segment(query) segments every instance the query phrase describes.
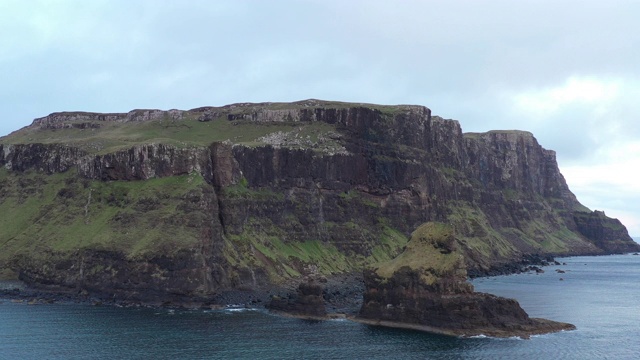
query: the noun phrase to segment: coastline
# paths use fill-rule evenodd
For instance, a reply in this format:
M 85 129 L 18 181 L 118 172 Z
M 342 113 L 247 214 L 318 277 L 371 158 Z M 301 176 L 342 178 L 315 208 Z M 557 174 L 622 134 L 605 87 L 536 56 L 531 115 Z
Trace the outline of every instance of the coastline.
M 229 290 L 223 291 L 209 299 L 191 299 L 167 296 L 163 299 L 117 297 L 101 292 L 100 293 L 82 290 L 48 286 L 33 286 L 16 279 L 0 279 L 0 296 L 29 301 L 35 300 L 41 303 L 64 302 L 94 305 L 107 305 L 127 307 L 185 308 L 189 309 L 206 308 L 223 308 L 228 306 L 264 308 L 272 296 L 284 297 L 295 291 L 297 284 L 296 280 L 291 279 L 288 283 L 267 285 L 255 289 L 245 290 Z M 362 304 L 362 295 L 364 291 L 363 277 L 361 273 L 344 273 L 328 276 L 324 295 L 328 312 L 335 313 L 356 314 Z M 537 267 L 553 266 L 555 259 L 546 256 L 532 255 L 523 260 L 500 265 L 490 270 L 482 272 L 474 272 L 470 279 L 482 278 L 530 272 L 535 272 Z M 14 284 L 9 288 L 3 288 L 2 284 Z
M 119 306 L 123 307 L 138 306 L 164 308 L 223 308 L 227 306 L 264 308 L 272 296 L 279 296 L 283 297 L 295 291 L 297 284 L 295 279 L 283 284 L 272 284 L 249 290 L 231 290 L 223 291 L 209 299 L 192 299 L 169 297 L 162 299 L 144 299 L 108 296 L 104 292 L 98 293 L 83 290 L 46 286 L 33 286 L 16 279 L 0 279 L 0 296 L 30 301 L 39 299 L 43 303 L 62 302 L 94 304 Z M 327 277 L 328 281 L 324 295 L 328 312 L 335 313 L 356 314 L 362 303 L 362 295 L 364 291 L 363 277 L 361 273 L 343 273 Z M 617 254 L 589 254 L 545 256 L 537 255 L 531 255 L 523 259 L 509 263 L 501 264 L 489 270 L 483 271 L 471 271 L 468 280 L 507 275 L 535 272 L 538 268 L 562 265 L 556 260 L 581 256 L 600 256 L 623 255 L 633 253 Z M 13 284 L 7 288 L 6 284 Z
M 0 298 L 32 305 L 58 303 L 71 303 L 92 306 L 139 307 L 174 309 L 180 308 L 187 309 L 208 309 L 221 310 L 232 307 L 237 308 L 243 308 L 264 309 L 266 302 L 241 302 L 218 304 L 209 304 L 197 302 L 165 303 L 121 300 L 117 301 L 104 300 L 85 293 L 52 291 L 31 288 L 18 281 L 12 280 L 0 281 Z M 425 325 L 393 322 L 381 320 L 359 319 L 356 314 L 358 309 L 354 300 L 347 297 L 340 298 L 344 311 L 331 310 L 326 317 L 313 317 L 270 311 L 272 313 L 279 316 L 315 321 L 343 319 L 373 326 L 381 326 L 422 331 L 435 334 L 460 337 L 484 336 L 502 338 L 515 337 L 527 338 L 533 335 L 571 330 L 576 329 L 572 324 L 531 317 L 536 321 L 537 327 L 530 329 L 520 329 L 505 331 L 486 329 L 461 330 L 437 328 Z M 341 276 L 340 279 L 330 278 L 329 282 L 334 295 L 334 301 L 337 300 L 336 292 L 340 292 L 340 288 L 348 288 L 358 281 L 357 277 L 352 274 L 348 276 Z M 285 286 L 263 290 L 262 296 L 266 296 L 271 293 L 278 292 L 282 293 L 287 291 L 291 288 Z M 245 291 L 241 296 L 237 294 L 228 298 L 238 298 L 255 299 L 259 297 L 254 291 Z M 633 255 L 633 253 L 625 254 L 608 254 L 607 256 Z M 569 259 L 582 256 L 570 256 L 557 259 Z M 554 267 L 555 263 L 549 263 L 547 267 Z M 333 305 L 327 303 L 328 307 Z

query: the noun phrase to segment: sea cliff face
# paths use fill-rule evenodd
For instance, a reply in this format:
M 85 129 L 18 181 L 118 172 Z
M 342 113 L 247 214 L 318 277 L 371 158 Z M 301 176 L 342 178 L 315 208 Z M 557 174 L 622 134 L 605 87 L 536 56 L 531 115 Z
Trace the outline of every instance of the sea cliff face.
M 434 116 L 426 107 L 336 103 L 309 100 L 296 103 L 238 104 L 181 111 L 137 110 L 124 114 L 58 113 L 35 120 L 32 125 L 0 139 L 0 211 L 6 214 L 0 228 L 0 269 L 32 284 L 97 293 L 106 296 L 159 301 L 186 298 L 212 299 L 224 290 L 253 289 L 301 277 L 313 266 L 322 276 L 350 272 L 378 262 L 390 260 L 402 252 L 410 233 L 426 221 L 438 221 L 452 225 L 468 271 L 481 275 L 533 255 L 599 254 L 632 251 L 639 249 L 618 221 L 588 210 L 577 201 L 558 170 L 554 152 L 541 147 L 530 132 L 496 131 L 480 134 L 463 134 L 459 122 Z

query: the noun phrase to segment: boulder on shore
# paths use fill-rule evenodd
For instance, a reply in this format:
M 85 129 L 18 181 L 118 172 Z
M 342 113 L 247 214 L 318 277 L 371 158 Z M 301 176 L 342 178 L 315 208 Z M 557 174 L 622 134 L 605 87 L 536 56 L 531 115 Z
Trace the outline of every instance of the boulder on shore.
M 266 306 L 269 310 L 280 313 L 297 317 L 313 319 L 320 319 L 325 318 L 327 314 L 323 295 L 324 287 L 319 280 L 312 276 L 308 276 L 298 285 L 297 293 L 285 298 L 274 296 Z

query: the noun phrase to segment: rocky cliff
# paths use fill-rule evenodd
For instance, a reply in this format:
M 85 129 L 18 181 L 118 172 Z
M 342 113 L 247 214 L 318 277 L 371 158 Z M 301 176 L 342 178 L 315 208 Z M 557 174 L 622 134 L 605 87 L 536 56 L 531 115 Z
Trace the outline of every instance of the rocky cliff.
M 159 301 L 199 298 L 211 302 L 225 290 L 254 289 L 300 277 L 312 265 L 322 276 L 350 272 L 375 263 L 389 260 L 401 253 L 412 231 L 427 220 L 452 224 L 468 270 L 475 274 L 485 274 L 533 255 L 601 254 L 639 250 L 622 225 L 600 213 L 593 213 L 578 203 L 560 174 L 553 152 L 542 148 L 530 133 L 515 131 L 463 134 L 459 122 L 434 116 L 423 106 L 387 106 L 307 100 L 295 103 L 238 104 L 181 111 L 137 110 L 124 114 L 58 113 L 34 120 L 33 124 L 0 140 L 0 211 L 5 214 L 0 221 L 0 267 L 4 276 L 16 276 L 35 285 L 90 292 L 109 297 Z

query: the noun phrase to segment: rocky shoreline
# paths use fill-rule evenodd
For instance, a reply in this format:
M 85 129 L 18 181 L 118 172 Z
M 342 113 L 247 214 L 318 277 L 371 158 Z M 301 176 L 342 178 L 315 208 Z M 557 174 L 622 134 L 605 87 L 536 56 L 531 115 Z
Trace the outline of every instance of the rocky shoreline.
M 163 301 L 151 300 L 111 298 L 103 295 L 80 291 L 65 290 L 58 288 L 36 288 L 19 281 L 4 281 L 0 280 L 0 298 L 2 298 L 35 304 L 62 303 L 71 303 L 125 307 L 183 308 L 219 308 L 232 307 L 265 308 L 267 303 L 274 297 L 287 298 L 294 292 L 297 284 L 292 281 L 286 284 L 266 286 L 257 289 L 247 290 L 233 290 L 222 292 L 210 299 L 200 299 L 196 300 L 183 298 Z M 362 302 L 362 294 L 364 290 L 362 274 L 348 273 L 350 274 L 339 274 L 328 278 L 323 293 L 328 312 L 335 313 L 355 314 Z
M 407 329 L 458 337 L 486 336 L 495 337 L 520 337 L 526 339 L 532 335 L 576 329 L 573 325 L 544 319 L 531 318 L 533 326 L 511 329 L 507 331 L 487 328 L 464 329 L 444 328 L 382 320 L 375 320 L 358 317 L 358 311 L 362 307 L 365 288 L 362 274 L 341 274 L 327 278 L 323 285 L 322 293 L 327 312 L 323 315 L 317 316 L 298 314 L 270 309 L 271 313 L 281 316 L 316 321 L 343 319 L 368 325 Z M 106 299 L 84 292 L 57 291 L 34 289 L 17 282 L 11 282 L 16 286 L 0 287 L 0 298 L 32 305 L 59 303 L 71 303 L 95 306 L 207 309 L 244 308 L 254 308 L 263 309 L 268 308 L 269 301 L 275 297 L 288 298 L 297 290 L 294 282 L 280 286 L 273 286 L 251 291 L 230 291 L 219 294 L 213 300 L 205 302 L 184 301 L 180 302 L 152 302 Z M 549 266 L 560 264 L 553 259 L 533 257 L 526 263 L 514 264 L 503 269 L 515 269 L 517 270 L 498 274 L 502 275 L 536 271 L 541 266 Z
M 337 275 L 324 279 L 322 294 L 326 308 L 326 314 L 314 316 L 270 309 L 271 313 L 281 316 L 316 321 L 343 319 L 368 325 L 407 329 L 457 337 L 487 336 L 492 337 L 518 337 L 526 339 L 533 335 L 572 330 L 576 328 L 571 324 L 536 318 L 530 318 L 530 324 L 525 326 L 516 326 L 507 330 L 488 327 L 480 327 L 464 329 L 439 327 L 378 319 L 369 319 L 358 316 L 358 311 L 362 307 L 365 288 L 362 274 L 350 273 Z M 292 282 L 278 286 L 270 286 L 259 289 L 230 291 L 218 294 L 215 298 L 208 301 L 194 301 L 150 302 L 121 299 L 107 299 L 84 292 L 46 290 L 31 288 L 17 281 L 0 282 L 0 299 L 7 301 L 17 302 L 33 305 L 57 303 L 71 303 L 95 306 L 137 307 L 176 309 L 215 309 L 238 308 L 268 309 L 269 301 L 275 297 L 287 298 L 296 292 L 296 283 Z M 544 272 L 543 267 L 563 265 L 553 258 L 532 256 L 525 261 L 501 267 L 512 270 L 494 274 L 475 277 L 487 277 L 528 272 Z
M 143 306 L 165 308 L 214 308 L 237 307 L 264 308 L 273 296 L 285 298 L 295 293 L 298 282 L 293 281 L 280 285 L 266 286 L 258 289 L 246 290 L 233 290 L 222 292 L 208 300 L 195 302 L 185 299 L 181 301 L 148 301 L 121 299 L 114 299 L 81 291 L 55 289 L 33 288 L 19 281 L 9 281 L 10 286 L 0 287 L 0 297 L 34 303 L 75 303 L 127 307 L 136 307 Z M 364 291 L 364 282 L 362 273 L 345 273 L 327 277 L 323 294 L 328 314 L 341 314 L 356 315 L 362 304 L 362 295 Z M 505 264 L 485 272 L 469 271 L 469 278 L 477 278 L 533 272 L 542 267 L 561 264 L 552 258 L 544 256 L 529 256 L 524 260 L 509 264 Z
M 460 337 L 484 336 L 495 337 L 519 337 L 526 339 L 532 335 L 571 330 L 575 329 L 574 325 L 542 319 L 533 319 L 536 325 L 528 329 L 525 328 L 507 331 L 498 331 L 488 328 L 484 329 L 480 328 L 471 330 L 447 329 L 405 323 L 380 320 L 373 320 L 360 318 L 355 315 L 362 301 L 347 301 L 343 299 L 338 302 L 326 302 L 332 310 L 323 316 L 317 316 L 294 314 L 285 311 L 269 310 L 273 314 L 280 316 L 315 321 L 321 321 L 343 319 L 367 325 L 388 327 L 421 331 L 437 334 Z M 0 299 L 34 306 L 38 305 L 58 303 L 67 303 L 80 304 L 88 306 L 142 307 L 159 308 L 215 309 L 220 310 L 227 308 L 264 308 L 266 302 L 246 303 L 233 303 L 204 306 L 192 303 L 163 305 L 126 301 L 105 301 L 86 295 L 78 295 L 13 288 L 14 289 L 0 289 Z M 261 298 L 253 294 L 250 298 Z M 344 305 L 349 302 L 349 306 Z

